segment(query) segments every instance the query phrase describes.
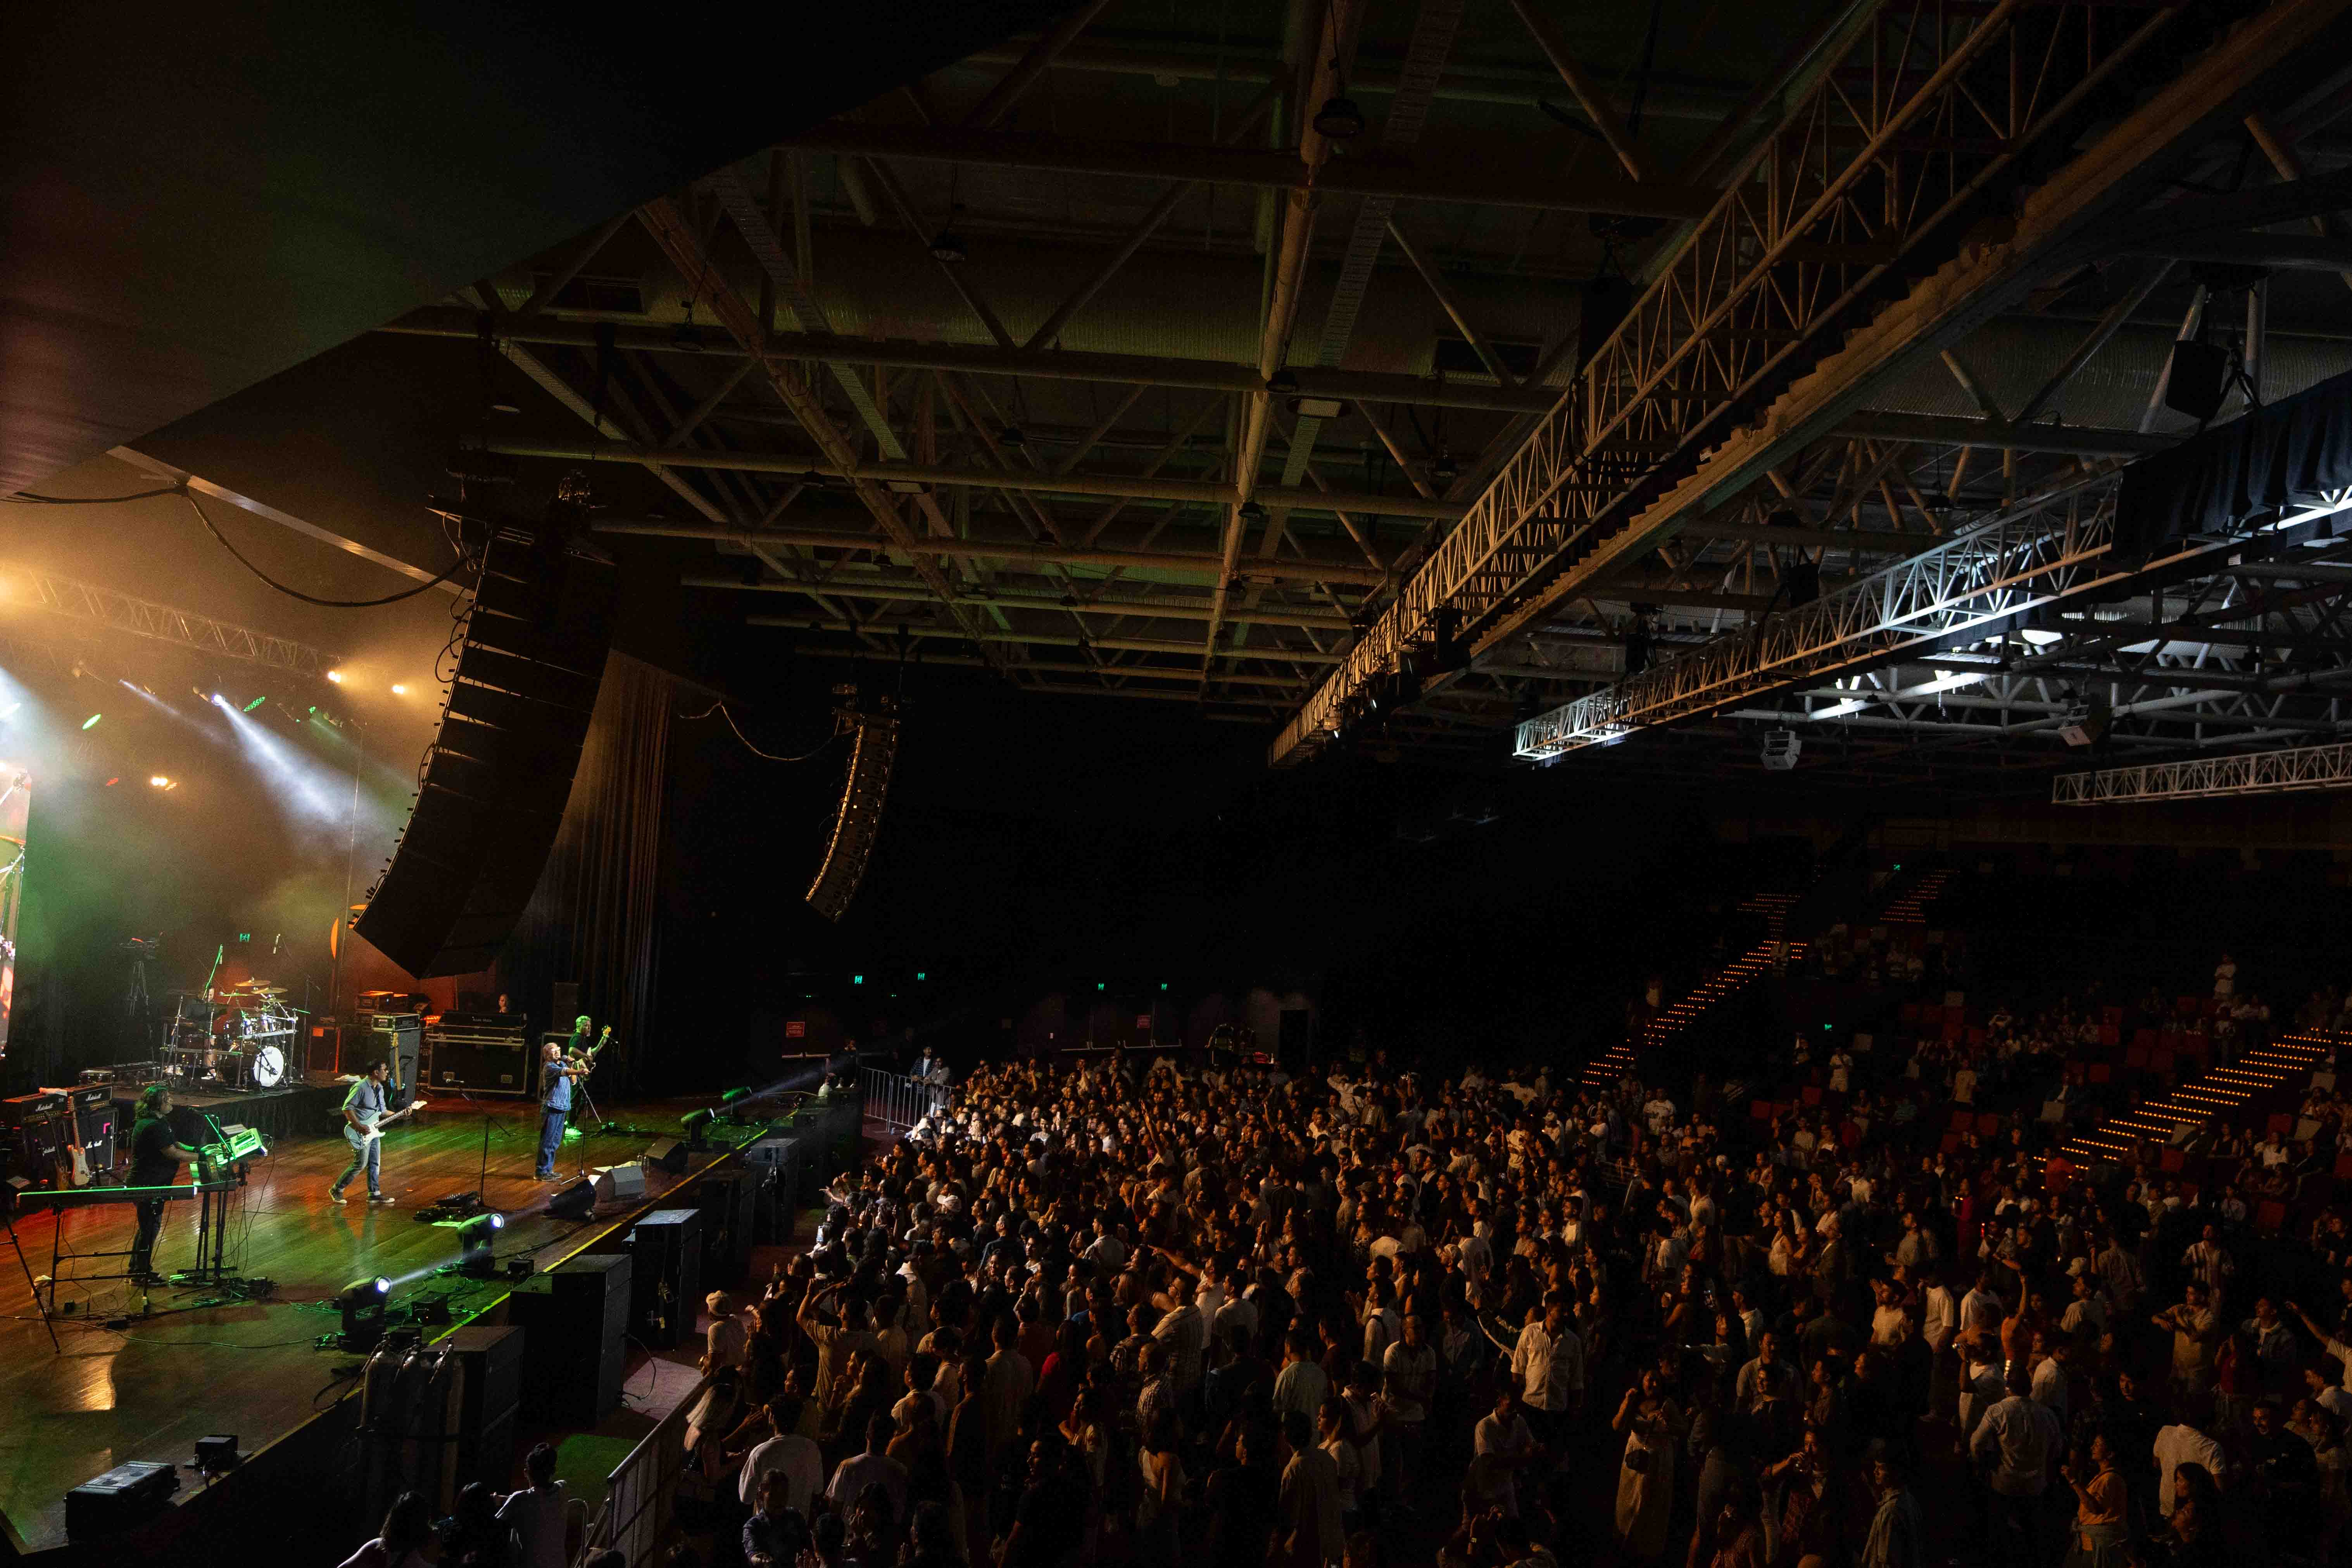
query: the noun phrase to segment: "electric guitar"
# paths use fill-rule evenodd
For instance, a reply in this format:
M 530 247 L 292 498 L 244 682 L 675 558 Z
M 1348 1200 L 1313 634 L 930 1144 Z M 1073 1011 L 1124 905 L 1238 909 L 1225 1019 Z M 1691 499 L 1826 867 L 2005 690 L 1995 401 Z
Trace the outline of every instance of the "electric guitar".
M 614 1026 L 608 1023 L 602 1030 L 596 1042 L 584 1055 L 567 1055 L 563 1059 L 562 1065 L 571 1070 L 575 1078 L 584 1078 L 590 1074 L 600 1053 L 612 1040 Z
M 427 1103 L 423 1098 L 417 1098 L 397 1111 L 380 1115 L 363 1129 L 354 1128 L 346 1123 L 344 1130 L 346 1138 L 357 1148 L 364 1149 L 367 1144 L 380 1139 L 387 1127 L 425 1107 Z

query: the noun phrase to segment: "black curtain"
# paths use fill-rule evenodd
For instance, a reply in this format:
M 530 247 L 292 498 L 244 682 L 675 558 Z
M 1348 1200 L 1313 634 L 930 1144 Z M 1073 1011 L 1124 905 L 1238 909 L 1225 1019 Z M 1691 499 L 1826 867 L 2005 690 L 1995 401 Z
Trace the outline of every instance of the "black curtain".
M 2318 499 L 2321 492 L 2352 485 L 2352 371 L 2131 465 L 2123 475 L 2116 503 L 2117 556 L 2127 561 L 2142 561 L 2189 534 L 2234 532 L 2247 519 Z
M 600 1081 L 633 1086 L 640 1080 L 653 1017 L 656 969 L 656 894 L 669 731 L 675 693 L 671 678 L 633 657 L 610 653 L 566 810 L 546 867 L 498 966 L 499 984 L 540 1028 L 566 1026 L 570 1020 L 551 1017 L 552 986 L 562 980 L 579 982 L 579 1010 L 615 1027 Z

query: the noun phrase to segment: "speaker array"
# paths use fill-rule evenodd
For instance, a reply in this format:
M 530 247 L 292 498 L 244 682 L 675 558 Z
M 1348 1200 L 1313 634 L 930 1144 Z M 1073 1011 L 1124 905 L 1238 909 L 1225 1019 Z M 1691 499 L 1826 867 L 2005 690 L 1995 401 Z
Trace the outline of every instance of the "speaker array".
M 420 978 L 486 970 L 510 935 L 541 874 L 568 799 L 608 654 L 617 584 L 612 559 L 560 525 L 536 531 L 508 525 L 492 533 L 444 714 L 409 822 L 355 929 L 408 973 Z

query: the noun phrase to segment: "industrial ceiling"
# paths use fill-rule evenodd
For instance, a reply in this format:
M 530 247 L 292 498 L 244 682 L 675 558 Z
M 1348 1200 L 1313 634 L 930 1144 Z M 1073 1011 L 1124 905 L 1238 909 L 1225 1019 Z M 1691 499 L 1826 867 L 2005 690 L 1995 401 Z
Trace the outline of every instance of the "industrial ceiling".
M 857 105 L 792 124 L 574 238 L 382 322 L 370 353 L 421 354 L 457 405 L 474 472 L 592 473 L 609 543 L 646 574 L 683 584 L 686 623 L 748 622 L 795 655 L 972 665 L 1023 689 L 1178 703 L 1265 729 L 1278 767 L 1342 746 L 1471 761 L 1606 759 L 1616 767 L 1756 769 L 1761 731 L 1801 736 L 1800 772 L 1859 784 L 2042 780 L 2095 705 L 2101 751 L 2128 760 L 2334 734 L 2352 642 L 2336 625 L 2352 574 L 2332 546 L 2264 561 L 2215 550 L 2143 580 L 2105 569 L 2116 476 L 2198 428 L 2164 405 L 2172 342 L 2191 332 L 2227 345 L 2267 403 L 2352 367 L 2352 242 L 2338 237 L 2347 0 L 2165 5 L 2136 0 L 1804 0 L 1566 6 L 1539 0 L 1192 5 L 1094 0 Z M 1751 651 L 1797 637 L 1801 608 L 1838 634 L 1770 659 Z

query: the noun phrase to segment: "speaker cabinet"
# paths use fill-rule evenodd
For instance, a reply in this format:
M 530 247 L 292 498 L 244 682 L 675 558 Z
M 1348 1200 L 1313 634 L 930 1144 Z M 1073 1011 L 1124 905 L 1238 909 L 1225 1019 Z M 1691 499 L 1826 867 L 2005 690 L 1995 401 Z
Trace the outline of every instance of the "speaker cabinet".
M 698 1209 L 672 1208 L 651 1211 L 632 1228 L 630 1241 L 635 1265 L 632 1317 L 633 1333 L 652 1351 L 673 1349 L 693 1337 L 701 1301 L 700 1270 L 703 1215 Z
M 739 1283 L 748 1265 L 756 1226 L 755 1208 L 759 1178 L 748 1170 L 704 1177 L 696 1188 L 703 1220 L 702 1286 L 705 1289 Z
M 595 1200 L 599 1205 L 641 1201 L 646 1194 L 647 1187 L 645 1168 L 641 1163 L 631 1163 L 597 1169 L 594 1179 Z
M 649 1168 L 657 1168 L 672 1175 L 682 1175 L 687 1169 L 689 1154 L 687 1144 L 674 1139 L 661 1141 L 649 1147 L 643 1158 L 643 1163 Z
M 524 1282 L 508 1299 L 509 1323 L 523 1331 L 520 1381 L 522 1396 L 541 1424 L 592 1427 L 619 1405 L 635 1267 L 627 1254 L 583 1254 Z
M 586 1178 L 581 1178 L 553 1195 L 549 1201 L 548 1212 L 551 1217 L 571 1220 L 584 1220 L 593 1214 L 597 1201 L 596 1184 Z
M 521 1392 L 526 1335 L 521 1327 L 474 1325 L 455 1330 L 442 1342 L 465 1369 L 458 1429 L 457 1486 L 478 1481 L 504 1490 L 516 1463 L 513 1447 Z

